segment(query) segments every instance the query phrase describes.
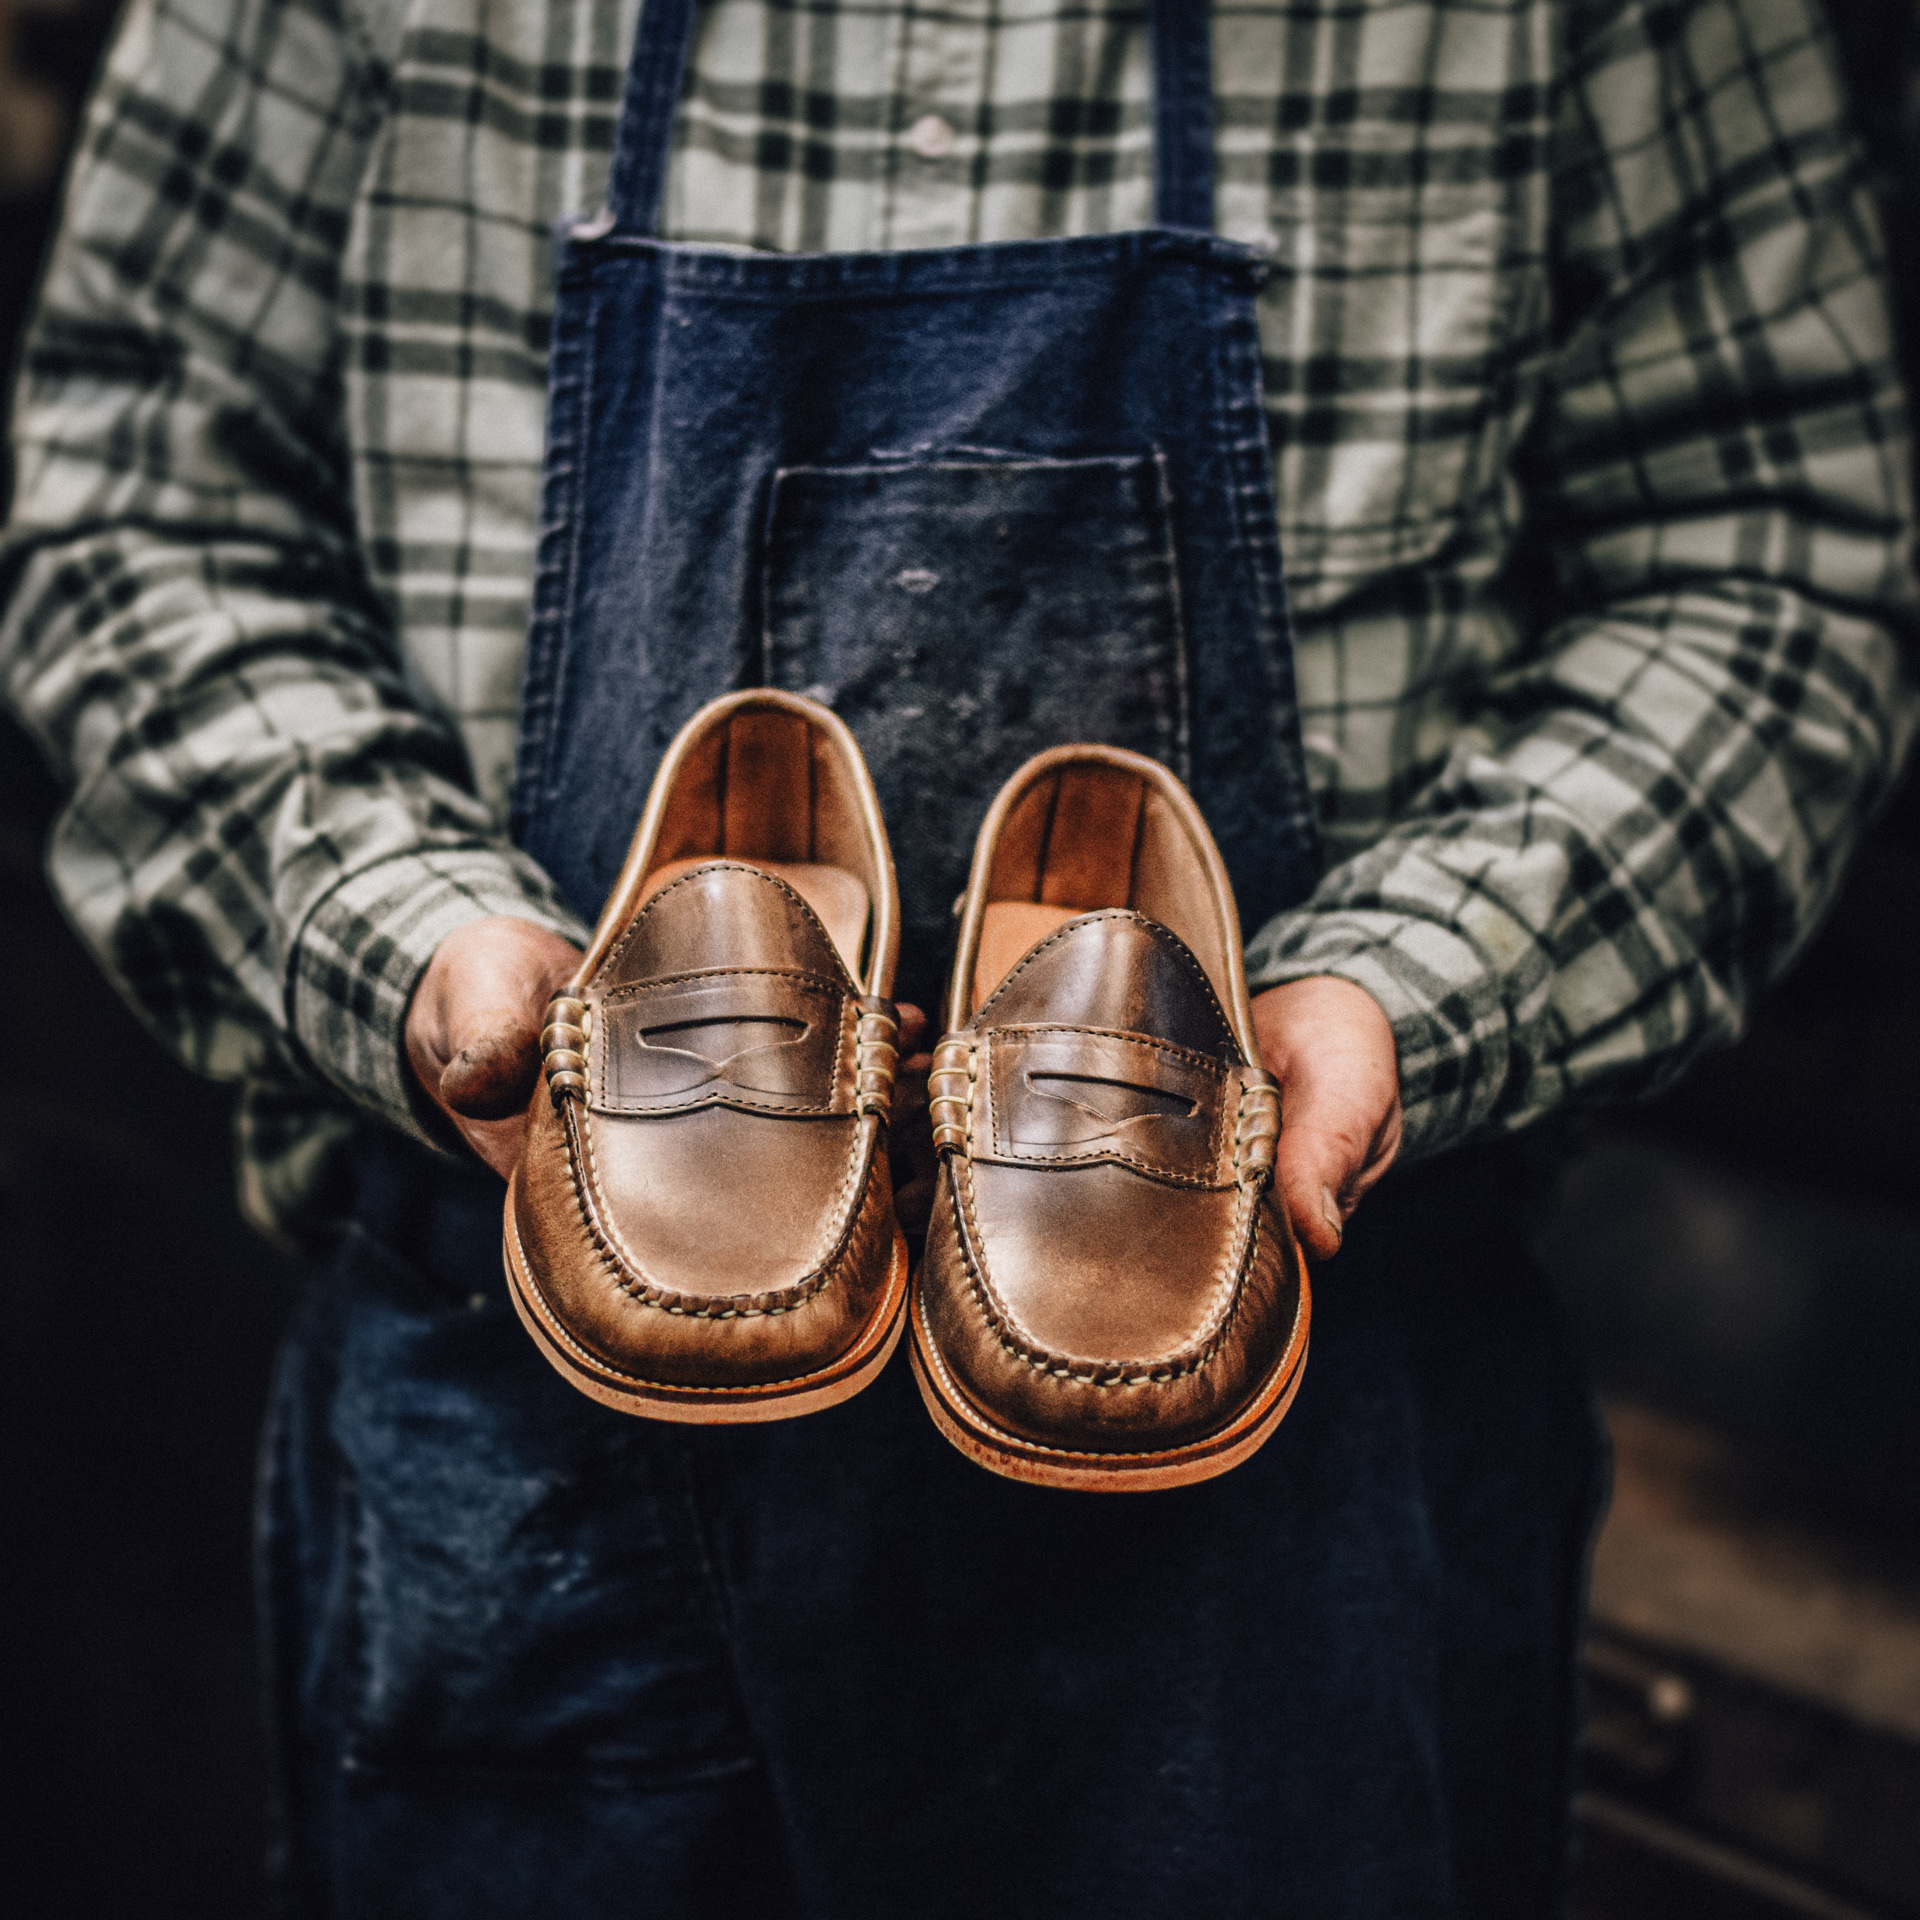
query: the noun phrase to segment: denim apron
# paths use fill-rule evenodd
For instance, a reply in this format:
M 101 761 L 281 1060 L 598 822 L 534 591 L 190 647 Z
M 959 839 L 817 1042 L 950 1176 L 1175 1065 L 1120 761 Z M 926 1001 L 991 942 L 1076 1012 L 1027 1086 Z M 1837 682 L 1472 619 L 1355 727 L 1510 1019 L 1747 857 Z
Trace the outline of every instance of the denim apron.
M 569 1390 L 524 1339 L 499 1280 L 499 1182 L 369 1138 L 352 1229 L 287 1348 L 269 1425 L 260 1552 L 282 1807 L 279 1879 L 293 1910 L 373 1920 L 520 1915 L 995 1916 L 1544 1916 L 1564 1875 L 1584 1554 L 1602 1474 L 1582 1379 L 1524 1247 L 1513 1167 L 1477 1153 L 1389 1177 L 1317 1289 L 1314 1354 L 1296 1410 L 1255 1458 L 1221 1479 L 1153 1496 L 1094 1498 L 989 1477 L 939 1439 L 901 1365 L 845 1406 L 776 1426 L 697 1429 L 626 1418 Z M 1254 314 L 1262 261 L 1213 237 L 1209 14 L 1172 0 L 1153 9 L 1157 224 L 1144 232 L 888 255 L 764 256 L 672 245 L 653 237 L 694 0 L 649 0 L 635 47 L 606 213 L 563 234 L 551 363 L 548 470 L 516 796 L 516 830 L 589 919 L 598 911 L 661 753 L 685 718 L 716 692 L 761 680 L 814 692 L 854 727 L 885 805 L 903 889 L 902 995 L 936 1005 L 953 901 L 990 795 L 1029 752 L 1064 739 L 1100 739 L 1154 753 L 1188 780 L 1217 835 L 1250 926 L 1305 895 L 1319 867 L 1293 702 Z
M 1314 814 L 1302 764 L 1281 578 L 1255 304 L 1264 261 L 1211 235 L 1214 185 L 1208 9 L 1187 3 L 1154 8 L 1157 226 L 1113 235 L 891 253 L 783 256 L 673 245 L 654 237 L 695 0 L 648 0 L 640 27 L 604 213 L 563 233 L 551 349 L 546 484 L 517 773 L 516 832 L 588 920 L 598 915 L 665 747 L 700 704 L 739 685 L 776 684 L 833 705 L 861 742 L 889 825 L 902 894 L 902 997 L 932 1007 L 977 826 L 1003 780 L 1040 748 L 1096 740 L 1153 754 L 1186 780 L 1214 830 L 1249 928 L 1305 896 L 1320 872 Z

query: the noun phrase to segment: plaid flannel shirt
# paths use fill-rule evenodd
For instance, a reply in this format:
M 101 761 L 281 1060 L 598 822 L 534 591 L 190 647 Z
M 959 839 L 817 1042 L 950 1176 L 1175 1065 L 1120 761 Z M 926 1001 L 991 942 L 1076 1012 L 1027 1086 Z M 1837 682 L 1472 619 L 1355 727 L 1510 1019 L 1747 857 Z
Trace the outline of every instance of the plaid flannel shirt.
M 1223 0 L 1214 10 L 1220 230 L 1271 247 L 1278 271 L 1261 299 L 1266 387 L 1306 745 L 1331 863 L 1310 902 L 1253 933 L 1254 984 L 1331 971 L 1374 993 L 1397 1031 L 1411 1153 L 1518 1125 L 1569 1099 L 1645 1094 L 1739 1026 L 1743 1006 L 1806 937 L 1912 729 L 1907 455 L 1868 192 L 1810 0 Z M 133 0 L 89 114 L 16 404 L 18 475 L 0 638 L 8 694 L 72 786 L 50 863 L 70 915 L 143 1016 L 197 1068 L 246 1080 L 242 1153 L 256 1210 L 287 1219 L 314 1200 L 356 1107 L 420 1134 L 430 1126 L 401 1051 L 406 1002 L 438 939 L 494 911 L 581 931 L 502 829 L 534 542 L 553 222 L 599 202 L 637 0 Z M 1150 219 L 1149 73 L 1139 0 L 715 0 L 698 28 L 667 197 L 672 238 L 771 249 L 902 248 L 1120 228 Z

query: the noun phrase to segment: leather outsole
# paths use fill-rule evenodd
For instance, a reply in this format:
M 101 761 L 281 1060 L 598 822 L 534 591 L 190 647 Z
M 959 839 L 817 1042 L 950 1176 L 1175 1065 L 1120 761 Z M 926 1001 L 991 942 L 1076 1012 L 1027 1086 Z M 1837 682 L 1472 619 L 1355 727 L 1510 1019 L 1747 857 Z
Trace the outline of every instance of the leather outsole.
M 1289 1411 L 1306 1368 L 1311 1298 L 1303 1284 L 1300 1309 L 1290 1341 L 1259 1390 L 1228 1426 L 1201 1440 L 1163 1451 L 1098 1453 L 1049 1448 L 998 1428 L 967 1396 L 941 1358 L 926 1325 L 923 1303 L 917 1296 L 912 1314 L 911 1364 L 924 1404 L 944 1437 L 978 1465 L 1001 1476 L 1033 1484 L 1082 1491 L 1126 1493 L 1169 1489 L 1210 1479 L 1242 1463 L 1265 1443 Z
M 881 1373 L 899 1343 L 907 1316 L 908 1249 L 896 1226 L 891 1264 L 879 1305 L 852 1346 L 825 1367 L 796 1378 L 742 1386 L 696 1387 L 649 1381 L 610 1365 L 578 1343 L 554 1314 L 531 1275 L 515 1222 L 517 1172 L 509 1181 L 502 1252 L 515 1311 L 545 1358 L 571 1386 L 610 1408 L 659 1420 L 697 1425 L 748 1424 L 794 1418 L 828 1408 L 859 1393 Z

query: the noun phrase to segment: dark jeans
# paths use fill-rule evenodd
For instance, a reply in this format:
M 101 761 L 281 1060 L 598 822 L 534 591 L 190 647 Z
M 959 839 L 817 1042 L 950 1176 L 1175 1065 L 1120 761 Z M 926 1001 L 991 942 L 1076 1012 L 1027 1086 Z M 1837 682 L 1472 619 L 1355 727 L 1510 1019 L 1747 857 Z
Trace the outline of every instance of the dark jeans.
M 370 1155 L 361 1218 L 288 1345 L 271 1417 L 262 1545 L 265 1610 L 284 1789 L 283 1878 L 292 1910 L 368 1920 L 553 1916 L 1163 1916 L 1541 1916 L 1556 1909 L 1564 1871 L 1583 1558 L 1604 1472 L 1584 1383 L 1520 1242 L 1510 1174 L 1491 1156 L 1461 1157 L 1391 1179 L 1317 1282 L 1312 1352 L 1297 1408 L 1255 1459 L 1213 1483 L 1160 1494 L 1111 1498 L 1017 1486 L 975 1469 L 934 1433 L 902 1362 L 847 1406 L 776 1426 L 698 1429 L 633 1420 L 580 1397 L 550 1372 L 514 1319 L 498 1273 L 498 1186 L 385 1148 Z

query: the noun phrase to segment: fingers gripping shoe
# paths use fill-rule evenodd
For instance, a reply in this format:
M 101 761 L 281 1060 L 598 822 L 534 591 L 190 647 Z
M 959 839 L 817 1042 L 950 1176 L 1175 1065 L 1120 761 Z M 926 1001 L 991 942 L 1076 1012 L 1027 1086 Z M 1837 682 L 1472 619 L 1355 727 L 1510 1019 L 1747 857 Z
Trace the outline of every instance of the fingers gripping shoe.
M 850 732 L 826 708 L 767 689 L 730 696 L 696 714 L 663 761 L 627 860 L 575 979 L 550 1005 L 524 1155 L 509 1186 L 504 1239 L 512 1296 L 545 1357 L 578 1389 L 621 1410 L 673 1421 L 720 1423 L 790 1418 L 844 1400 L 875 1378 L 901 1333 L 907 1250 L 895 1220 L 885 1141 L 899 1031 L 890 996 L 899 934 L 893 865 L 873 788 Z
M 937 1426 L 978 1464 L 1013 1478 L 1080 1489 L 1143 1490 L 1205 1479 L 1243 1461 L 1269 1437 L 1291 1404 L 1305 1363 L 1310 1299 L 1305 1269 L 1270 1183 L 1279 1119 L 1276 1085 L 1258 1066 L 1231 885 L 1197 808 L 1175 778 L 1153 761 L 1115 749 L 1073 746 L 1038 756 L 1003 788 L 981 829 L 967 892 L 943 1038 L 935 1052 L 928 1094 L 942 1170 L 912 1314 L 914 1374 Z

